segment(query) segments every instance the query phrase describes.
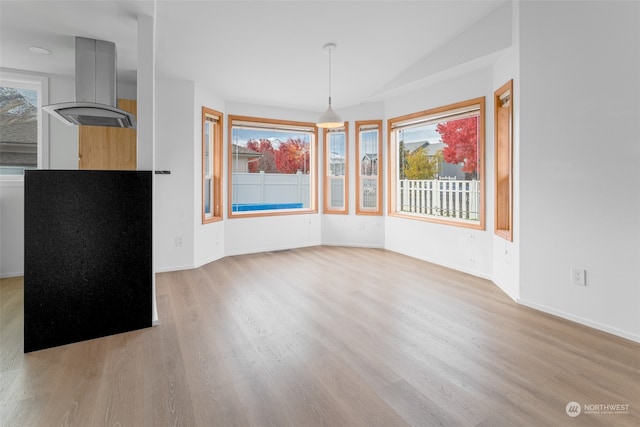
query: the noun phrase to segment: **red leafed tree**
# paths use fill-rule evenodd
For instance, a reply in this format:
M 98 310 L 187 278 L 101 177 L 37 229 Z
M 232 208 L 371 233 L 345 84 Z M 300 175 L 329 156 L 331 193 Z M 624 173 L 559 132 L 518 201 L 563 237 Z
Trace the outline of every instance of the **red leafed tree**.
M 455 164 L 463 163 L 462 171 L 475 177 L 477 176 L 478 156 L 478 117 L 467 117 L 438 124 L 436 130 L 442 136 L 442 141 L 446 146 L 443 150 L 443 157 L 445 162 Z
M 303 173 L 309 174 L 309 143 L 298 138 L 294 139 L 289 138 L 285 142 L 281 142 L 277 151 L 275 159 L 277 168 L 280 173 L 286 173 L 290 174 L 295 173 L 299 170 Z
M 249 140 L 246 145 L 246 148 L 260 153 L 263 155 L 256 159 L 250 159 L 248 165 L 248 171 L 254 173 L 262 171 L 266 173 L 278 173 L 275 160 L 276 156 L 275 151 L 269 139 L 261 139 L 259 140 Z

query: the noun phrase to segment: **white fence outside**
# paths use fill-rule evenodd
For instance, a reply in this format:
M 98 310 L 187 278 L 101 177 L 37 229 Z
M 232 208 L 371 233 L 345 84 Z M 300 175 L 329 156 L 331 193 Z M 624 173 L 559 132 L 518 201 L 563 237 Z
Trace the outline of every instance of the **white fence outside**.
M 427 215 L 476 221 L 480 219 L 480 182 L 476 180 L 399 180 L 397 186 L 397 200 L 400 212 L 416 213 Z
M 246 173 L 234 172 L 232 175 L 232 204 L 249 204 L 264 203 L 269 204 L 292 203 L 302 203 L 304 208 L 310 208 L 310 175 L 299 172 L 295 174 L 260 173 Z

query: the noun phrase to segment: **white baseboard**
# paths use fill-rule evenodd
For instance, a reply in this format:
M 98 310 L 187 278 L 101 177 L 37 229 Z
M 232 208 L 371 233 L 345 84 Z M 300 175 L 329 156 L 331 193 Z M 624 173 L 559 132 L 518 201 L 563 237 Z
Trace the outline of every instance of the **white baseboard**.
M 201 262 L 195 264 L 193 268 L 199 268 L 212 262 L 225 258 L 225 255 L 221 255 L 221 256 L 210 257 Z
M 172 272 L 184 270 L 189 270 L 197 268 L 199 266 L 193 265 L 181 265 L 177 266 L 173 266 L 158 268 L 155 269 L 155 273 L 159 273 Z
M 461 267 L 462 266 L 444 263 L 437 260 L 434 260 L 427 257 L 418 257 L 412 254 L 392 249 L 384 248 L 392 252 L 395 252 L 412 258 L 417 259 L 437 265 L 471 275 L 477 277 L 491 281 L 492 277 L 485 273 Z
M 24 273 L 22 272 L 14 272 L 12 273 L 6 273 L 0 274 L 0 279 L 5 278 L 19 277 L 24 276 Z
M 494 285 L 495 285 L 504 293 L 515 302 L 517 303 L 518 301 L 518 295 L 516 294 L 512 294 L 510 290 L 507 289 L 500 284 L 495 281 L 496 280 L 491 280 Z
M 356 243 L 334 242 L 330 242 L 326 241 L 321 243 L 321 246 L 331 246 L 344 247 L 363 248 L 380 249 L 384 249 L 384 245 L 382 244 L 364 244 Z
M 517 303 L 542 312 L 549 314 L 577 323 L 614 335 L 636 342 L 640 343 L 640 335 L 636 334 L 603 324 L 596 322 L 549 307 L 522 299 L 518 299 Z
M 272 246 L 260 248 L 256 248 L 245 251 L 226 251 L 222 258 L 232 256 L 245 255 L 261 253 L 266 252 L 278 251 L 298 249 L 302 248 L 318 246 L 321 245 L 318 243 L 312 243 L 296 246 L 282 246 L 280 247 L 276 246 Z

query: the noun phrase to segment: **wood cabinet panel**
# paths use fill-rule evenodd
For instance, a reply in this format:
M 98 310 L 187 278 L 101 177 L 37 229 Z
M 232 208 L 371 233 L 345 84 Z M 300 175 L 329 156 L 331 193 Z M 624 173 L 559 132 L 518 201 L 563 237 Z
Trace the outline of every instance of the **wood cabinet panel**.
M 136 170 L 137 166 L 136 130 L 111 127 L 89 126 L 79 126 L 79 169 L 106 170 Z M 118 107 L 122 109 L 136 114 L 137 106 L 137 100 L 118 99 Z

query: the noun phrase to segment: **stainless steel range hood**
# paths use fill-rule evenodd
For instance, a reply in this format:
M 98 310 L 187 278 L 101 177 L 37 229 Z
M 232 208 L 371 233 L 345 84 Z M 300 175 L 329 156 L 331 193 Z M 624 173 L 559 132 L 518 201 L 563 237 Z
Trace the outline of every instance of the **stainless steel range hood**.
M 130 128 L 136 128 L 135 116 L 131 113 L 117 108 L 116 87 L 116 51 L 115 44 L 111 42 L 80 37 L 76 37 L 75 42 L 76 51 L 75 60 L 76 101 L 49 105 L 43 107 L 44 110 L 69 125 L 109 126 L 113 127 Z

